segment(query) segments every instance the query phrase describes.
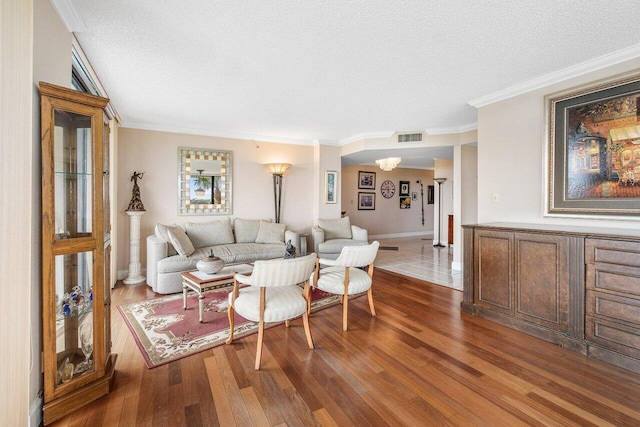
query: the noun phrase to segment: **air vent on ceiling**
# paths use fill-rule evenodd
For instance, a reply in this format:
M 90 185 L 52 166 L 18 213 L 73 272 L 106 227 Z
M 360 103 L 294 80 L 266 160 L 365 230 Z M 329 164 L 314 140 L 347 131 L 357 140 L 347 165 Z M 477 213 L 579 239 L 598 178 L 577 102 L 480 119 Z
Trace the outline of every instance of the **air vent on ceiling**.
M 422 133 L 413 133 L 409 134 L 398 134 L 398 142 L 400 143 L 413 142 L 421 142 L 422 140 Z

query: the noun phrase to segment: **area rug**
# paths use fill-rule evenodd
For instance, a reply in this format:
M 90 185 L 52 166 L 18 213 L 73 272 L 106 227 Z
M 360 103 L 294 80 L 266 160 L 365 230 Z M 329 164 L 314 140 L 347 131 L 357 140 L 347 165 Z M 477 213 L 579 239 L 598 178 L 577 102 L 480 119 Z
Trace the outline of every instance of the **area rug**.
M 188 309 L 184 311 L 182 294 L 176 294 L 140 302 L 121 305 L 118 308 L 132 334 L 148 368 L 153 368 L 214 347 L 223 344 L 228 339 L 230 330 L 227 311 L 228 305 L 228 295 L 232 287 L 223 290 L 205 293 L 203 319 L 203 323 L 199 323 L 198 306 L 198 298 L 196 294 L 190 294 L 187 303 Z M 339 304 L 339 296 L 326 293 L 316 289 L 312 294 L 311 312 Z M 239 338 L 257 332 L 258 324 L 247 320 L 236 314 L 235 323 L 234 341 Z M 266 327 L 276 326 L 282 323 L 266 324 Z

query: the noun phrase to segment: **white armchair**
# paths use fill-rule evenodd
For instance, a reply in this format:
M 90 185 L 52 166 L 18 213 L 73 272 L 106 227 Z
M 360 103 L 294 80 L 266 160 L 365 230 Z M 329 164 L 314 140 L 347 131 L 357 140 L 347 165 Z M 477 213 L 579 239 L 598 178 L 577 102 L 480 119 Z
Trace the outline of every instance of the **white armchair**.
M 255 369 L 259 370 L 261 357 L 265 323 L 285 321 L 287 328 L 291 319 L 302 315 L 303 323 L 308 345 L 310 349 L 314 347 L 309 325 L 310 283 L 316 263 L 316 253 L 307 256 L 289 259 L 255 261 L 253 272 L 249 275 L 236 274 L 234 280 L 234 287 L 229 296 L 229 308 L 228 312 L 230 328 L 230 335 L 226 343 L 230 345 L 234 336 L 234 313 L 236 312 L 247 319 L 259 323 L 257 350 L 255 364 Z M 240 284 L 251 285 L 247 287 L 239 288 Z M 304 290 L 298 285 L 305 282 Z
M 349 216 L 338 219 L 319 219 L 318 224 L 312 228 L 312 235 L 314 247 L 314 251 L 318 254 L 318 257 L 325 259 L 337 259 L 344 247 L 353 246 L 363 246 L 368 244 L 368 230 L 350 224 Z
M 341 300 L 343 307 L 343 330 L 347 331 L 348 296 L 367 291 L 369 305 L 372 316 L 376 316 L 372 292 L 372 280 L 374 268 L 374 263 L 380 243 L 376 240 L 370 245 L 354 247 L 350 246 L 344 247 L 340 255 L 336 260 L 319 258 L 312 286 L 326 292 L 341 295 Z M 326 265 L 326 268 L 320 269 L 320 264 Z M 367 267 L 366 271 L 361 267 Z

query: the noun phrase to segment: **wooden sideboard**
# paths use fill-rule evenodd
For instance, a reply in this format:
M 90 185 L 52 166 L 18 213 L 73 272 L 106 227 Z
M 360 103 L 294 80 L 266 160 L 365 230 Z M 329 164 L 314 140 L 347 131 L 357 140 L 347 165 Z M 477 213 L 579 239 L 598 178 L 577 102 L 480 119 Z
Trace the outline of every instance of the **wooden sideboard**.
M 627 230 L 512 223 L 492 223 L 477 225 L 463 225 L 464 297 L 461 307 L 463 312 L 486 318 L 588 356 L 640 373 L 640 230 Z

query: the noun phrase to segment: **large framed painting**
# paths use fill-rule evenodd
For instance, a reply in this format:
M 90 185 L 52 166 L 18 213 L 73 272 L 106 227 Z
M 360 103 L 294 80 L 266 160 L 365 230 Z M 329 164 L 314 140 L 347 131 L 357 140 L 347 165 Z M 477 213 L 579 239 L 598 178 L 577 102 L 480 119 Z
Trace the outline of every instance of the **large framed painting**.
M 553 215 L 640 215 L 640 122 L 639 118 L 640 92 L 640 72 L 620 76 L 586 86 L 546 96 L 549 123 L 547 213 Z

